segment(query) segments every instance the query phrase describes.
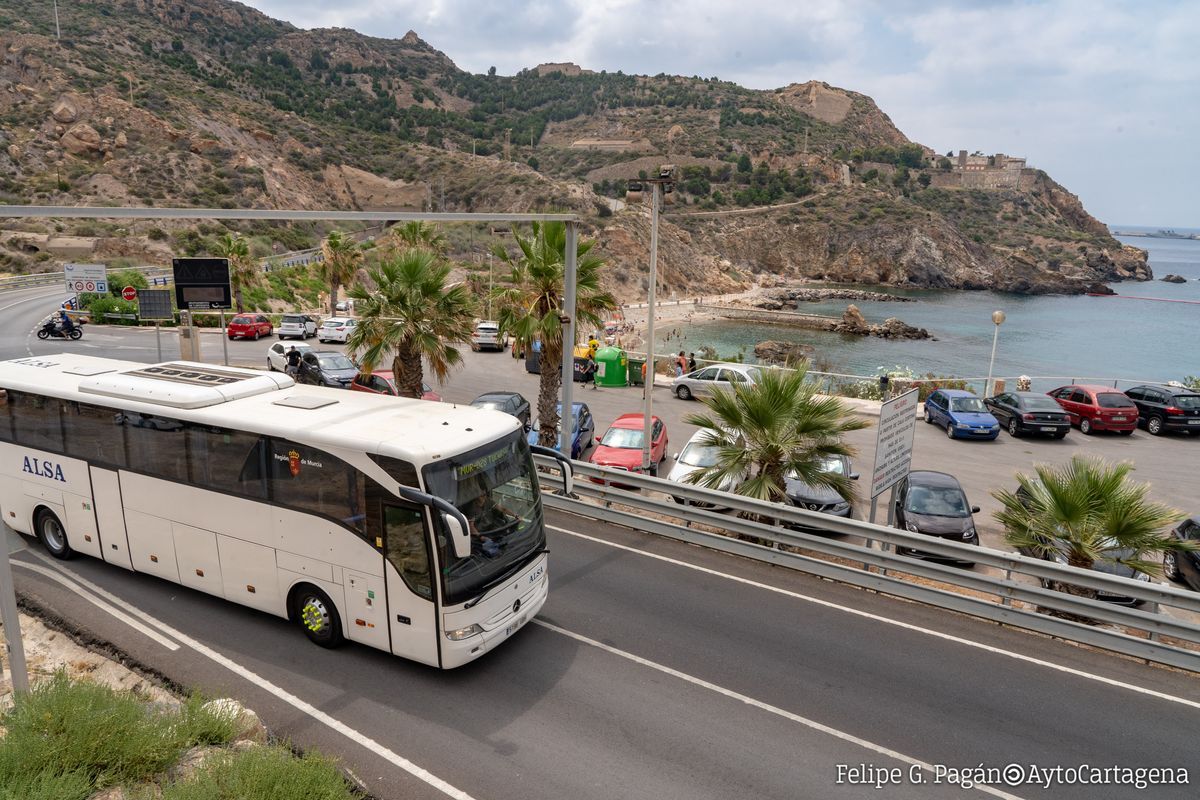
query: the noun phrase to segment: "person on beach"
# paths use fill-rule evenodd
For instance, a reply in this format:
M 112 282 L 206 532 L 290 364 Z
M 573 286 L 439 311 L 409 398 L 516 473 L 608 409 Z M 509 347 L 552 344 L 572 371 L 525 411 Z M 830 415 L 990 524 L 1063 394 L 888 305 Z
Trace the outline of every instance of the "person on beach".
M 688 354 L 687 370 L 689 373 L 696 371 L 697 365 L 694 352 Z
M 684 350 L 680 350 L 676 359 L 676 377 L 680 377 L 685 373 L 687 366 L 687 361 Z

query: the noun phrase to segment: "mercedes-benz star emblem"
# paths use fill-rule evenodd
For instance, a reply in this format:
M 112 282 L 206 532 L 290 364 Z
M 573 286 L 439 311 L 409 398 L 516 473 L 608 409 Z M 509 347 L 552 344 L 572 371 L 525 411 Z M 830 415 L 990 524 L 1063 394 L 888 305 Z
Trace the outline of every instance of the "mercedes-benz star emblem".
M 512 610 L 513 614 L 517 614 L 521 606 L 521 600 L 517 599 L 514 603 Z

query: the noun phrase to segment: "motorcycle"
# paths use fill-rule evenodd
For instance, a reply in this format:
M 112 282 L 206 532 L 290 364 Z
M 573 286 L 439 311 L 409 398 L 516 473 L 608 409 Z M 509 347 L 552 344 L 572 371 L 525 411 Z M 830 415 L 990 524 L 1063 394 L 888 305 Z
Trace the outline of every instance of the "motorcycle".
M 74 323 L 70 329 L 65 329 L 59 320 L 52 318 L 46 320 L 37 333 L 38 338 L 44 340 L 54 337 L 75 340 L 82 338 L 82 323 Z

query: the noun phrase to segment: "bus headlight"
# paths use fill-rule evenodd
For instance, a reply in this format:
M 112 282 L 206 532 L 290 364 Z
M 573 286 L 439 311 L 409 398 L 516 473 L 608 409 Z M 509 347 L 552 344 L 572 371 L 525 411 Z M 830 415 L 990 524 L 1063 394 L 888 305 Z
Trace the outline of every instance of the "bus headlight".
M 453 630 L 448 630 L 446 633 L 447 638 L 453 641 L 461 641 L 477 634 L 482 633 L 482 628 L 477 624 L 473 624 L 466 627 Z

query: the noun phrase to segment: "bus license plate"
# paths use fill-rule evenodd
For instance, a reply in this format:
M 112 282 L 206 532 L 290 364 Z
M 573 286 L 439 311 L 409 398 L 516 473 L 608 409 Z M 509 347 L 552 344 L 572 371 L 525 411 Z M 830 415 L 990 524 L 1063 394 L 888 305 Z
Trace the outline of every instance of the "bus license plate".
M 505 630 L 505 636 L 507 637 L 524 625 L 527 617 L 523 616 L 507 626 Z

